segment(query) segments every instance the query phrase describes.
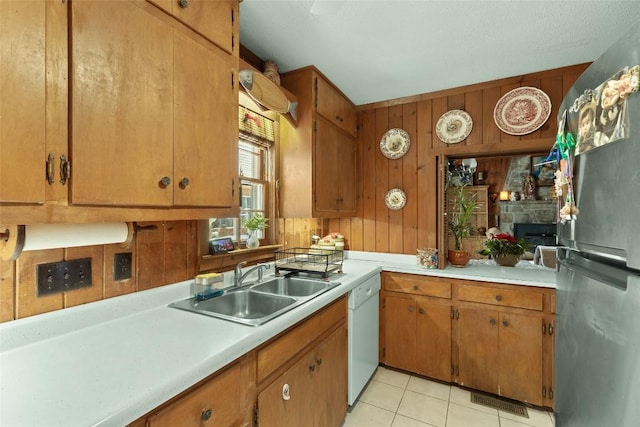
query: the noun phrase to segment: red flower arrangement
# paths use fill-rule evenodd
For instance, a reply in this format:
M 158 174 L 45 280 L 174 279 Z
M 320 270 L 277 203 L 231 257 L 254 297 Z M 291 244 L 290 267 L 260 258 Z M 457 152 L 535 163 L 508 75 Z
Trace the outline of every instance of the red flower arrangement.
M 512 235 L 505 233 L 500 233 L 485 241 L 485 248 L 479 253 L 483 255 L 490 255 L 494 258 L 499 255 L 512 255 L 521 256 L 530 246 L 522 239 L 517 240 Z

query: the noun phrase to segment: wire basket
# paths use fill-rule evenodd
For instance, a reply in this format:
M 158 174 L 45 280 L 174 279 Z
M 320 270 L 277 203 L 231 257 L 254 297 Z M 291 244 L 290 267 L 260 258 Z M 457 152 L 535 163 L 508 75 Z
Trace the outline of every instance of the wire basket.
M 275 251 L 275 270 L 277 275 L 280 270 L 286 270 L 292 272 L 300 272 L 320 274 L 325 278 L 332 272 L 341 272 L 343 260 L 343 250 L 334 250 L 311 248 L 291 248 L 289 249 Z

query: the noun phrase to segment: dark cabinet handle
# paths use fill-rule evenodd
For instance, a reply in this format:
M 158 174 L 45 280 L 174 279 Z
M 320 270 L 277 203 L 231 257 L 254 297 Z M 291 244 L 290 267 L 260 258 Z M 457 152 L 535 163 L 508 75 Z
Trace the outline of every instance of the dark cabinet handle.
M 503 326 L 505 327 L 509 326 L 508 322 L 505 320 L 503 320 L 502 323 Z
M 203 421 L 207 421 L 211 418 L 212 414 L 212 410 L 210 408 L 206 408 L 208 409 L 203 410 L 201 414 L 201 420 Z
M 502 296 L 500 295 L 496 295 L 495 299 L 499 302 L 502 301 Z
M 181 189 L 185 189 L 189 184 L 190 183 L 189 179 L 185 177 L 184 179 L 183 177 L 179 184 L 179 186 Z
M 418 308 L 420 309 L 418 310 L 420 314 L 424 314 L 425 312 L 426 311 L 422 308 Z
M 414 285 L 413 288 L 414 291 L 418 291 L 419 290 L 419 286 L 418 285 Z
M 168 187 L 171 183 L 171 179 L 169 177 L 165 176 L 166 177 L 162 177 L 162 178 L 159 182 L 159 184 L 160 188 L 164 188 Z
M 320 366 L 322 364 L 323 360 L 322 358 L 318 358 L 316 361 L 317 365 Z
M 410 312 L 414 312 L 414 308 L 413 306 L 409 306 L 408 311 Z
M 496 324 L 496 320 L 494 319 L 490 319 L 489 323 L 492 325 L 495 325 Z
M 180 7 L 184 9 L 184 8 L 188 7 L 188 0 L 178 0 L 178 3 Z
M 310 364 L 309 366 L 309 370 L 310 372 L 314 372 L 315 370 L 315 364 Z

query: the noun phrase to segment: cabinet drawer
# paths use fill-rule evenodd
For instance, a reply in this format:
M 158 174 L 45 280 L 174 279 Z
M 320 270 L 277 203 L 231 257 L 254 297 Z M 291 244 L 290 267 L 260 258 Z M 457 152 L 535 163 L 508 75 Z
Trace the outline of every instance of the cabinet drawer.
M 440 281 L 418 275 L 404 274 L 389 274 L 384 276 L 384 289 L 388 291 L 404 292 L 413 294 L 443 298 L 451 298 L 451 284 L 446 281 Z
M 346 319 L 347 309 L 346 296 L 342 298 L 312 316 L 274 340 L 269 344 L 258 350 L 257 357 L 257 381 L 260 382 L 280 367 L 286 363 L 289 359 L 297 354 L 313 341 L 339 322 Z
M 200 386 L 148 418 L 148 427 L 175 426 L 199 426 L 203 425 L 220 426 L 233 425 L 241 415 L 240 382 L 240 365 L 235 365 Z
M 533 289 L 510 289 L 489 287 L 473 285 L 459 285 L 458 290 L 458 300 L 503 306 L 543 311 L 543 293 Z

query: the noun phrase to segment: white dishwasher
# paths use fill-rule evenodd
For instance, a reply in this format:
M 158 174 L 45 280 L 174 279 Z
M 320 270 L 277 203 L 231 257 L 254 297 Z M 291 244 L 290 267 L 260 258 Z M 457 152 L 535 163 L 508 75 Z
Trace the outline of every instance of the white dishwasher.
M 379 307 L 380 275 L 378 274 L 365 281 L 350 292 L 348 300 L 348 405 L 352 406 L 378 366 L 379 359 L 378 355 L 379 339 Z

